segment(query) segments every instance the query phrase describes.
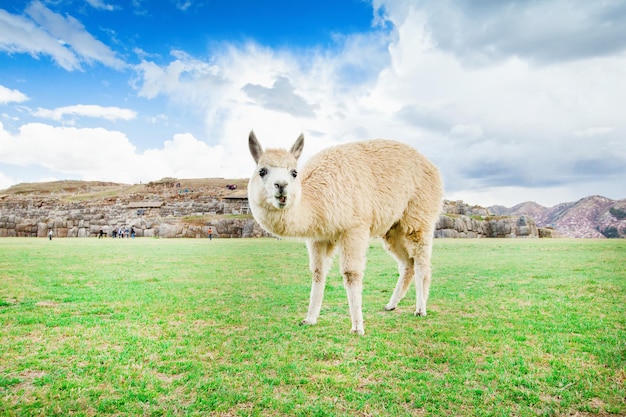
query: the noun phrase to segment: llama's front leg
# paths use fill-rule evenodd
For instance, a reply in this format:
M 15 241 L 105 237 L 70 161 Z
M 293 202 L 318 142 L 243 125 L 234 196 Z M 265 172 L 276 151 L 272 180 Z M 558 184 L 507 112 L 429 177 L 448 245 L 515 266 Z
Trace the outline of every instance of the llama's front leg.
M 417 262 L 416 265 L 415 281 L 416 289 L 416 307 L 415 316 L 427 316 L 426 305 L 428 299 L 431 280 L 431 270 L 430 266 L 424 266 L 418 267 Z
M 312 325 L 316 323 L 319 316 L 324 295 L 326 277 L 330 267 L 334 245 L 327 242 L 322 242 L 308 241 L 307 246 L 309 254 L 310 269 L 312 273 L 312 282 L 309 305 L 307 316 L 300 324 Z
M 352 325 L 351 332 L 361 335 L 364 335 L 364 325 L 362 311 L 362 301 L 363 273 L 351 271 L 346 271 L 344 274 L 344 283 L 347 293 Z
M 347 294 L 352 324 L 351 332 L 361 335 L 364 335 L 364 326 L 362 310 L 362 298 L 363 278 L 366 261 L 366 253 L 369 242 L 369 231 L 360 231 L 360 233 L 354 233 L 345 237 L 342 243 L 342 273 Z

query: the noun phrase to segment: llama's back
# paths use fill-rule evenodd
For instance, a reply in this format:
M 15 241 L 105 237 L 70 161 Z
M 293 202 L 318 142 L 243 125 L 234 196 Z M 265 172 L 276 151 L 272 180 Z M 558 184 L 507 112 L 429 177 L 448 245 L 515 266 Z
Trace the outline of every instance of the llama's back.
M 301 170 L 301 178 L 304 195 L 311 199 L 306 203 L 315 205 L 320 216 L 325 218 L 325 225 L 329 232 L 347 230 L 369 222 L 371 236 L 381 236 L 392 226 L 399 222 L 407 223 L 405 228 L 422 228 L 421 224 L 429 224 L 435 221 L 441 208 L 442 186 L 438 170 L 424 157 L 413 148 L 398 142 L 386 140 L 373 140 L 369 141 L 351 143 L 327 149 L 312 157 Z

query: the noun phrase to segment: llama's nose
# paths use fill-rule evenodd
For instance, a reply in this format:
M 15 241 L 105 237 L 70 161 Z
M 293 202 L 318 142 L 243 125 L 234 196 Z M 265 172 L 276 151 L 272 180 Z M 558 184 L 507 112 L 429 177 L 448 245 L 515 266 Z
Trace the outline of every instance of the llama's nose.
M 278 193 L 282 195 L 284 191 L 284 190 L 287 186 L 288 185 L 287 182 L 281 181 L 279 182 L 275 182 L 274 185 L 275 188 Z

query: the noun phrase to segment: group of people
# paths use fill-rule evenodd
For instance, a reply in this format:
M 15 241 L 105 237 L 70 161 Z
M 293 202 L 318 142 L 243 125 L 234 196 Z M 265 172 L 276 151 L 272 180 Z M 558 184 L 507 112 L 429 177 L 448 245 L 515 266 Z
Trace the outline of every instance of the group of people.
M 112 230 L 112 238 L 135 238 L 136 234 L 134 227 L 126 228 L 119 227 Z M 103 229 L 100 229 L 98 235 L 99 239 L 107 236 Z M 50 241 L 53 236 L 53 231 L 54 230 L 50 229 L 47 235 Z M 210 236 L 212 239 L 212 230 L 210 230 Z
M 119 227 L 112 230 L 112 237 L 115 238 L 135 238 L 136 233 L 134 227 L 128 228 Z M 100 229 L 98 237 L 102 238 L 106 236 L 106 233 L 101 229 Z
M 136 234 L 134 227 L 126 228 L 121 227 L 117 228 L 117 226 L 112 232 L 112 238 L 135 238 Z M 100 239 L 107 236 L 103 229 L 99 230 L 98 238 Z M 212 227 L 209 227 L 208 232 L 208 236 L 211 241 L 213 237 L 213 231 Z M 53 232 L 50 228 L 48 235 L 49 240 L 52 240 Z

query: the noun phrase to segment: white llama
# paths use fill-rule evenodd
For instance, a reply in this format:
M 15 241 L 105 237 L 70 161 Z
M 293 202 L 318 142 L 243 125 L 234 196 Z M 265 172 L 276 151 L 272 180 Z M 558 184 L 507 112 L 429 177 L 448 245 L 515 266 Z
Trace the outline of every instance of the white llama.
M 431 258 L 433 234 L 442 205 L 442 182 L 437 168 L 413 148 L 397 142 L 386 140 L 375 140 L 346 144 L 327 149 L 312 157 L 298 173 L 297 161 L 303 149 L 304 137 L 300 135 L 290 150 L 276 149 L 263 150 L 253 131 L 249 136 L 249 149 L 257 165 L 249 181 L 248 194 L 250 209 L 261 226 L 275 235 L 306 238 L 310 269 L 313 276 L 308 313 L 302 324 L 315 324 L 319 316 L 324 293 L 326 277 L 336 248 L 340 249 L 341 271 L 347 294 L 352 324 L 351 333 L 364 334 L 362 310 L 362 289 L 367 249 L 371 237 L 382 237 L 386 248 L 399 263 L 399 278 L 386 310 L 394 310 L 405 295 L 414 276 L 417 298 L 415 316 L 425 316 L 431 278 Z

